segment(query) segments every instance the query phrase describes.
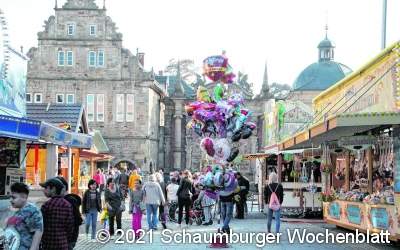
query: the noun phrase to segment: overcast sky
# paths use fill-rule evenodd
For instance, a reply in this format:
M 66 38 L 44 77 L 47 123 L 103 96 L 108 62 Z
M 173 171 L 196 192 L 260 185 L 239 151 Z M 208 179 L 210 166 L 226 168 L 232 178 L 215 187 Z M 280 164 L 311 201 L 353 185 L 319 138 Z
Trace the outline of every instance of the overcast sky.
M 145 53 L 145 67 L 149 69 L 153 66 L 156 71 L 165 68 L 170 58 L 191 58 L 200 66 L 203 59 L 208 56 L 221 53 L 225 49 L 233 68 L 249 74 L 249 80 L 255 84 L 256 92 L 260 89 L 266 59 L 268 63 L 269 81 L 291 84 L 304 68 L 317 60 L 317 45 L 325 36 L 324 27 L 328 19 L 329 30 L 327 35 L 336 45 L 335 60 L 345 64 L 355 70 L 378 53 L 381 45 L 382 0 L 106 0 L 107 14 L 113 19 L 123 36 L 123 45 L 134 53 L 137 47 Z M 0 7 L 5 13 L 8 20 L 10 37 L 14 47 L 24 46 L 26 52 L 31 46 L 37 46 L 37 32 L 42 31 L 44 20 L 54 13 L 54 0 L 0 0 Z M 387 31 L 387 45 L 400 39 L 400 0 L 388 0 Z M 102 8 L 103 0 L 96 0 L 97 4 Z M 67 0 L 58 0 L 60 6 Z

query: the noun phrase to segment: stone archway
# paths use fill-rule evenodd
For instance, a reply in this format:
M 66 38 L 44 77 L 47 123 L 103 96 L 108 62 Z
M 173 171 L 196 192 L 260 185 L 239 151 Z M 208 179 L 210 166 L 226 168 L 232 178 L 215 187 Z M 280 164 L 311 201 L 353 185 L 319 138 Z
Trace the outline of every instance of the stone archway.
M 132 170 L 137 168 L 137 164 L 132 160 L 130 159 L 114 159 L 111 164 L 114 168 L 117 168 L 121 170 L 123 168 L 127 169 L 128 170 Z

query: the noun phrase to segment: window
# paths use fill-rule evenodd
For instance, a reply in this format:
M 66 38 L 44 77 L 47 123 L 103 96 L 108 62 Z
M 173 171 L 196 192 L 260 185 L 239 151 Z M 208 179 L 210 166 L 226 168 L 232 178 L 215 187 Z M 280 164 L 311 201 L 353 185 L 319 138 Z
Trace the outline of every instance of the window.
M 32 94 L 30 93 L 26 93 L 26 102 L 28 103 L 32 103 Z
M 92 94 L 88 94 L 87 97 L 87 111 L 88 121 L 94 121 L 94 95 Z
M 66 97 L 66 103 L 69 104 L 73 104 L 74 102 L 74 94 L 67 94 Z
M 63 51 L 58 51 L 58 66 L 64 66 L 65 55 Z
M 127 94 L 126 99 L 126 121 L 129 122 L 133 122 L 134 120 L 134 95 L 132 94 Z
M 104 66 L 104 51 L 98 51 L 98 66 L 100 67 Z
M 67 24 L 67 34 L 70 36 L 74 35 L 75 31 L 75 25 L 71 23 L 69 24 Z
M 95 67 L 96 65 L 96 52 L 92 51 L 89 51 L 89 57 L 88 55 L 89 59 L 88 57 L 89 62 L 89 66 L 91 67 Z
M 64 103 L 64 94 L 56 94 L 56 103 Z
M 119 122 L 123 122 L 124 120 L 124 94 L 117 94 L 116 97 L 116 121 Z
M 96 25 L 90 25 L 89 28 L 89 32 L 90 36 L 96 36 Z
M 42 93 L 35 93 L 34 96 L 34 102 L 37 103 L 42 103 Z
M 100 122 L 104 122 L 104 94 L 98 94 L 97 97 L 97 121 Z
M 68 66 L 72 66 L 73 64 L 73 53 L 74 52 L 70 51 L 65 52 L 67 53 L 67 64 Z

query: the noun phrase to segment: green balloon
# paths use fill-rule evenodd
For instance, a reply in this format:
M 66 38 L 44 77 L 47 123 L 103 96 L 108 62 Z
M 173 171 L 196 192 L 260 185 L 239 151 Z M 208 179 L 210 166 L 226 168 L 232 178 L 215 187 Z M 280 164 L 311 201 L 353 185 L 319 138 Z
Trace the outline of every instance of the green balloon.
M 224 90 L 221 84 L 217 84 L 214 88 L 214 100 L 217 102 L 221 100 L 223 96 L 224 92 Z

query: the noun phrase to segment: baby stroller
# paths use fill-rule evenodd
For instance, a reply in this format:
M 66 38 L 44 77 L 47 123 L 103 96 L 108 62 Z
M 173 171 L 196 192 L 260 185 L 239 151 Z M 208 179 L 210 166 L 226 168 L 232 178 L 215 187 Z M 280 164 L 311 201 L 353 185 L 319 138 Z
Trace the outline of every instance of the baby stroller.
M 202 207 L 200 202 L 195 202 L 192 207 L 192 208 L 189 212 L 190 218 L 189 222 L 192 226 L 193 223 L 196 223 L 196 225 L 200 225 L 203 223 L 204 217 L 204 211 Z

